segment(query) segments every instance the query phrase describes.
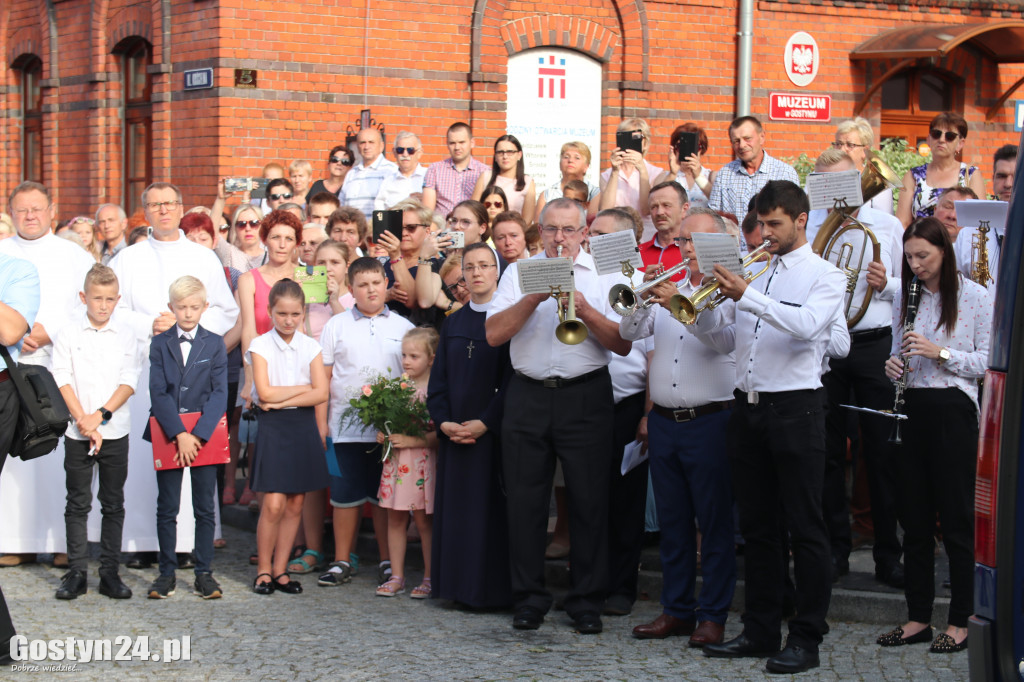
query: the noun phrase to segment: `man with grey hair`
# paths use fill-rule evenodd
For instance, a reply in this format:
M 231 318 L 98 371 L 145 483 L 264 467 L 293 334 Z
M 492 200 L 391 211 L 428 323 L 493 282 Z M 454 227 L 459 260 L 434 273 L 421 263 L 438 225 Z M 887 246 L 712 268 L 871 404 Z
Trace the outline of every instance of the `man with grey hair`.
M 126 246 L 125 232 L 127 227 L 127 215 L 121 206 L 114 204 L 108 203 L 100 206 L 96 213 L 96 225 L 103 239 L 103 246 L 101 256 L 101 264 L 108 265 L 111 259 Z
M 423 153 L 421 141 L 415 134 L 403 130 L 396 135 L 394 152 L 397 163 L 397 169 L 384 179 L 374 201 L 374 210 L 385 210 L 414 194 L 422 192 L 426 172 L 427 168 L 419 163 Z
M 608 368 L 612 352 L 625 357 L 632 345 L 619 336 L 618 319 L 608 301 L 609 288 L 625 280 L 621 274 L 598 276 L 593 258 L 580 248 L 588 230 L 581 226 L 582 209 L 573 201 L 561 197 L 546 204 L 539 219 L 543 251 L 530 259 L 510 264 L 501 278 L 486 318 L 487 341 L 494 348 L 510 341 L 510 356 L 515 373 L 508 384 L 506 402 L 518 409 L 506 411 L 502 430 L 503 464 L 509 514 L 511 574 L 515 613 L 512 625 L 517 629 L 538 629 L 552 604 L 552 596 L 545 587 L 544 562 L 548 508 L 556 459 L 562 464 L 568 495 L 571 544 L 572 585 L 563 605 L 581 634 L 596 634 L 604 629 L 600 616 L 608 586 L 608 477 L 612 466 L 614 406 L 612 383 Z M 555 337 L 566 295 L 554 300 L 550 293 L 524 294 L 519 285 L 519 267 L 530 260 L 562 257 L 571 261 L 573 267 L 575 316 L 590 332 L 568 344 Z
M 342 206 L 352 206 L 360 210 L 369 221 L 381 183 L 397 169 L 397 165 L 383 156 L 384 142 L 381 132 L 376 128 L 361 129 L 355 138 L 361 161 L 346 174 L 338 196 Z

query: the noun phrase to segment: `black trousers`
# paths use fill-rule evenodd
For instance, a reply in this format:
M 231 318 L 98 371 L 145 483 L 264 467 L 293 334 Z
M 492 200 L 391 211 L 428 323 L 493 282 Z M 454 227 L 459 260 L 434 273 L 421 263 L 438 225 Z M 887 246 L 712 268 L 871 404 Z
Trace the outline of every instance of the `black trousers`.
M 839 406 L 844 403 L 877 409 L 891 409 L 894 398 L 893 386 L 884 373 L 884 364 L 890 354 L 892 337 L 891 332 L 879 338 L 859 342 L 854 336 L 848 358 L 830 360 L 830 371 L 821 379 L 827 394 L 828 408 L 826 414 L 826 458 L 822 508 L 829 535 L 832 555 L 841 564 L 848 564 L 851 547 L 851 532 L 845 475 L 846 446 L 849 420 L 852 414 L 859 420 L 863 445 L 863 465 L 866 469 L 875 539 L 872 553 L 877 571 L 888 572 L 900 560 L 901 548 L 897 532 L 894 452 L 888 441 L 893 422 L 885 417 L 854 413 Z
M 643 414 L 647 392 L 641 392 L 623 399 L 614 405 L 614 441 L 609 473 L 608 559 L 609 563 L 609 595 L 623 595 L 633 603 L 637 597 L 639 564 L 642 550 L 646 505 L 649 464 L 647 460 L 622 476 L 621 471 L 622 454 L 625 446 L 635 440 L 637 427 Z
M 789 529 L 796 581 L 796 614 L 789 622 L 789 643 L 816 651 L 824 635 L 831 592 L 831 561 L 826 530 L 821 511 L 821 495 L 825 457 L 823 389 L 760 395 L 758 405 L 747 404 L 745 393 L 735 392 L 739 402 L 730 420 L 727 440 L 741 532 L 745 541 L 745 612 L 742 617 L 745 634 L 760 645 L 773 648 L 780 643 L 785 562 L 781 538 L 782 530 Z
M 934 535 L 937 514 L 950 567 L 951 593 L 948 624 L 966 628 L 968 618 L 973 611 L 974 529 L 974 494 L 978 440 L 978 414 L 972 400 L 958 388 L 943 389 L 908 389 L 905 394 L 905 412 L 909 418 L 903 423 L 903 443 L 897 458 L 900 490 L 899 515 L 904 531 L 905 590 L 910 620 L 930 623 L 934 598 Z
M 92 506 L 92 482 L 94 467 L 98 470 L 99 487 L 98 494 L 102 512 L 100 573 L 117 573 L 121 552 L 124 515 L 124 489 L 128 468 L 129 436 L 103 441 L 99 453 L 89 456 L 90 442 L 65 437 L 66 506 L 65 520 L 69 568 L 84 571 L 88 569 L 87 519 Z
M 547 612 L 552 603 L 552 595 L 545 589 L 544 573 L 549 505 L 556 458 L 561 462 L 565 480 L 571 542 L 570 555 L 572 585 L 565 601 L 565 609 L 572 618 L 586 612 L 601 612 L 608 587 L 608 482 L 613 439 L 613 400 L 610 375 L 605 371 L 592 379 L 560 388 L 546 388 L 513 375 L 508 386 L 502 436 L 502 463 L 507 495 L 513 600 L 517 609 L 528 606 Z
M 13 382 L 9 380 L 0 384 L 0 475 L 6 461 L 20 407 L 18 397 Z M 0 588 L 0 663 L 4 663 L 10 660 L 10 650 L 9 643 L 16 633 L 2 590 Z

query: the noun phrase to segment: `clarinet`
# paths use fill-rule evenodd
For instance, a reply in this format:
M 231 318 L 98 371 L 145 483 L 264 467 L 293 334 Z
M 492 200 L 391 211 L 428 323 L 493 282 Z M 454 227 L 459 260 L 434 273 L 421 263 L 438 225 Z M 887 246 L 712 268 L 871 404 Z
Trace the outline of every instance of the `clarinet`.
M 920 298 L 921 285 L 916 275 L 908 285 L 908 291 L 905 322 L 903 329 L 903 334 L 913 331 Z M 893 415 L 899 415 L 903 413 L 904 398 L 909 370 L 910 357 L 902 352 L 899 357 L 903 364 L 903 372 L 895 382 L 896 389 L 894 406 L 892 410 Z M 901 429 L 902 420 L 897 416 L 888 442 L 898 445 L 902 444 Z

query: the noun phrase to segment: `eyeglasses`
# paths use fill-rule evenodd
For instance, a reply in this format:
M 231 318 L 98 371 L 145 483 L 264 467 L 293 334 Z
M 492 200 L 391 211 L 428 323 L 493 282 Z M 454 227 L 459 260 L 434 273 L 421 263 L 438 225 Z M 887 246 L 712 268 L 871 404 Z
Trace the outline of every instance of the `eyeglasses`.
M 471 265 L 464 266 L 462 269 L 464 273 L 472 274 L 478 271 L 482 273 L 486 273 L 486 271 L 497 266 L 492 264 L 481 264 L 477 266 Z M 465 281 L 461 280 L 463 282 Z
M 944 137 L 946 142 L 954 142 L 959 136 L 959 132 L 947 131 L 944 132 L 938 129 L 931 129 L 929 134 L 931 138 L 938 141 Z
M 452 284 L 446 284 L 444 287 L 450 291 L 457 288 L 466 288 L 466 282 L 464 278 L 461 278 Z
M 513 155 L 519 152 L 519 150 L 514 149 L 512 150 L 495 150 L 494 155 L 497 156 L 506 156 Z
M 419 150 L 414 147 L 395 147 L 394 152 L 396 156 L 407 155 L 412 156 Z
M 504 208 L 504 203 L 501 201 L 484 201 L 483 204 L 486 208 Z
M 13 212 L 20 217 L 24 218 L 29 215 L 38 215 L 42 214 L 47 211 L 50 207 L 48 204 L 46 207 L 40 208 L 27 208 L 15 209 Z
M 445 221 L 448 225 L 465 230 L 464 229 L 471 227 L 477 224 L 476 222 L 468 219 L 463 219 L 449 218 Z
M 352 161 L 345 157 L 335 157 L 331 156 L 329 160 L 330 163 L 339 164 L 347 167 L 352 165 Z
M 689 243 L 693 243 L 692 237 L 674 237 L 674 242 L 680 245 L 684 245 Z
M 575 227 L 542 226 L 541 231 L 550 236 L 553 236 L 560 232 L 566 237 L 572 237 L 581 231 L 581 228 Z
M 431 226 L 424 224 L 410 224 L 403 226 L 403 231 L 408 232 L 414 232 L 420 228 L 427 228 Z
M 289 199 L 293 197 L 293 193 L 284 193 L 278 194 L 274 193 L 269 195 L 269 198 L 274 201 L 277 201 L 283 199 Z
M 183 203 L 180 201 L 167 201 L 163 202 L 147 202 L 144 208 L 148 211 L 154 212 L 163 211 L 164 209 L 171 210 Z
M 235 221 L 235 225 L 236 229 L 255 229 L 259 227 L 261 221 L 254 219 L 249 221 L 243 220 L 239 220 Z
M 840 142 L 836 141 L 832 142 L 831 146 L 836 149 L 841 149 L 852 150 L 858 148 L 862 148 L 867 147 L 867 145 L 850 142 Z

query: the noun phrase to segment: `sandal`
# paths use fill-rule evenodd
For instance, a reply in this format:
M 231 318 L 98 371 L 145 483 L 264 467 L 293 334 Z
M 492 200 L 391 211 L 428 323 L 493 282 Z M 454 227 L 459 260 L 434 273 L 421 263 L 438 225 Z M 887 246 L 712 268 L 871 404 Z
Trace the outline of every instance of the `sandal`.
M 404 578 L 397 577 L 392 575 L 386 582 L 376 588 L 376 595 L 384 597 L 394 597 L 405 592 L 404 585 L 405 583 Z
M 253 581 L 252 591 L 257 594 L 264 595 L 268 595 L 273 594 L 274 590 L 273 579 L 270 573 L 259 573 Z M 269 580 L 265 582 L 260 582 L 260 578 L 264 576 L 268 577 Z
M 222 497 L 222 505 L 232 505 L 236 504 L 236 493 L 235 489 L 233 485 L 229 485 L 224 489 Z
M 431 580 L 429 577 L 425 577 L 420 585 L 413 589 L 410 594 L 410 597 L 414 599 L 426 599 L 430 597 L 432 589 L 431 586 Z
M 324 554 L 316 550 L 306 549 L 300 556 L 292 559 L 289 563 L 287 567 L 289 573 L 306 574 L 316 571 L 322 570 L 325 559 Z M 305 560 L 308 555 L 315 560 L 311 564 Z
M 222 538 L 218 538 L 214 540 L 213 545 L 215 549 L 222 549 L 226 547 L 227 543 L 226 539 Z
M 944 632 L 936 636 L 930 648 L 930 653 L 953 653 L 961 651 L 968 647 L 968 637 L 965 637 L 960 643 L 956 643 L 953 637 Z
M 932 640 L 933 630 L 930 626 L 917 633 L 907 637 L 903 637 L 904 632 L 902 627 L 897 627 L 893 630 L 877 638 L 876 643 L 884 647 L 890 647 L 921 643 L 925 643 Z

